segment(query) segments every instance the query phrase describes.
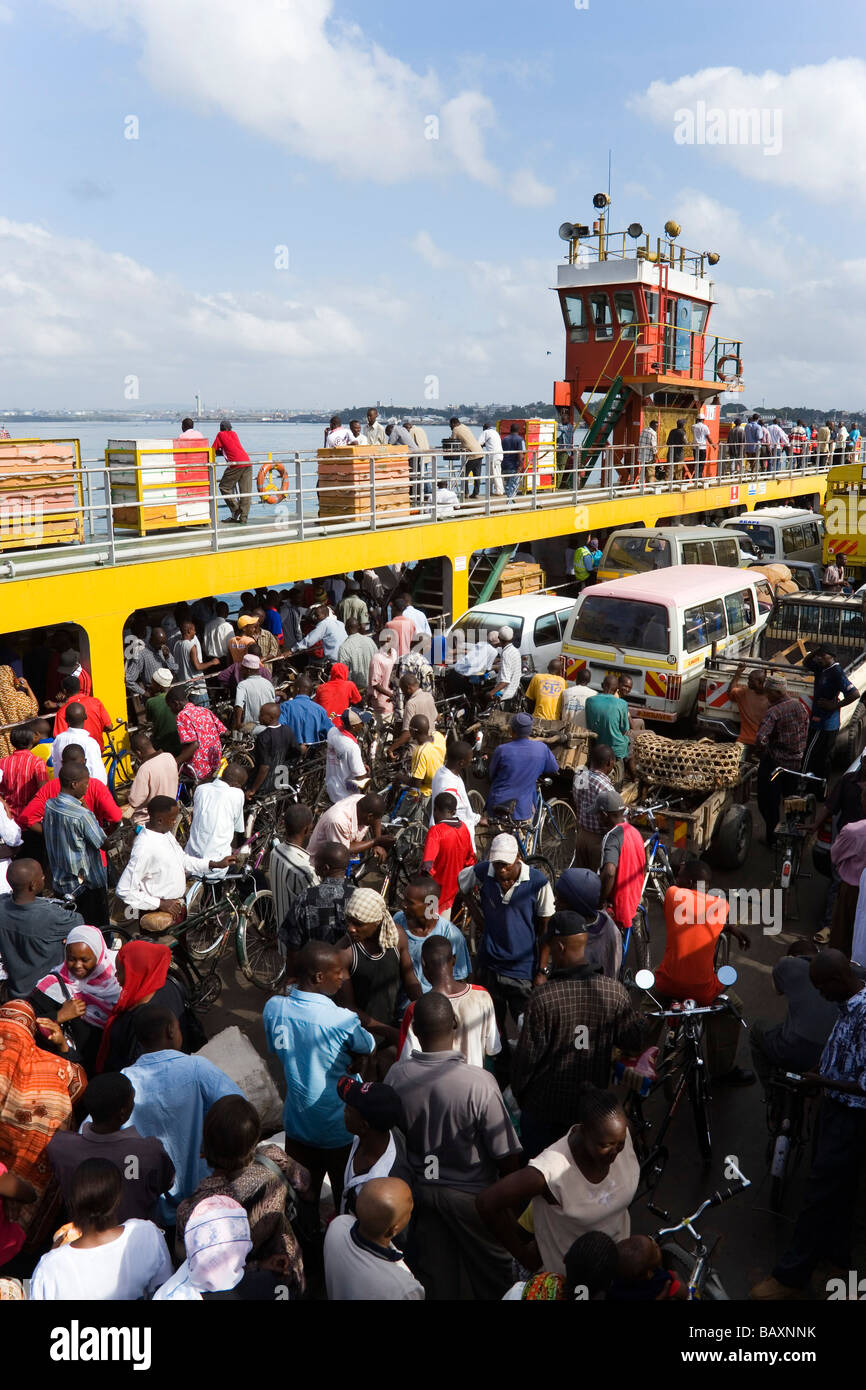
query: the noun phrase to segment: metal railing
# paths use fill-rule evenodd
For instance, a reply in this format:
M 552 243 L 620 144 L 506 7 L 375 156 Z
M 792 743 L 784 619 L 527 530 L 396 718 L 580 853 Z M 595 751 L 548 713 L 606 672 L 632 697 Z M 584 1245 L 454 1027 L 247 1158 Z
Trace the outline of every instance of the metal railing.
M 84 461 L 81 468 L 83 542 L 52 542 L 48 526 L 55 512 L 38 507 L 27 517 L 23 533 L 21 515 L 0 502 L 0 579 L 12 579 L 239 549 L 427 525 L 591 504 L 630 495 L 705 490 L 714 486 L 796 478 L 825 472 L 833 457 L 815 452 L 746 455 L 744 445 L 696 463 L 691 443 L 670 459 L 664 445 L 654 454 L 640 447 L 597 443 L 590 448 L 541 445 L 492 465 L 487 455 L 477 463 L 465 454 L 434 449 L 408 458 L 405 472 L 395 477 L 393 463 L 407 455 L 402 450 L 371 452 L 365 469 L 361 455 L 354 458 L 336 483 L 319 479 L 317 451 L 290 453 L 277 460 L 262 455 L 251 460 L 252 476 L 263 462 L 281 470 L 285 495 L 274 505 L 267 504 L 252 485 L 249 522 L 230 525 L 218 484 L 224 463 L 207 463 L 207 485 L 192 489 L 180 483 L 178 505 L 197 503 L 203 516 L 193 523 L 156 523 L 140 520 L 153 499 L 138 502 L 140 525 L 129 525 L 130 501 L 111 501 L 112 475 L 102 462 Z M 26 475 L 21 473 L 18 494 L 26 493 Z M 115 514 L 122 511 L 127 521 L 121 525 Z M 143 474 L 156 466 L 142 463 Z

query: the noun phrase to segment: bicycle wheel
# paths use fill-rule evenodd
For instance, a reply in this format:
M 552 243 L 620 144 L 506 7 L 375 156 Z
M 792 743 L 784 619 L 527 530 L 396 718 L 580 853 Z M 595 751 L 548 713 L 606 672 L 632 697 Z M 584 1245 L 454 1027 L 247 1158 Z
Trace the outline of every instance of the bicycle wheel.
M 540 854 L 550 861 L 558 875 L 572 866 L 575 854 L 577 828 L 576 811 L 567 801 L 556 799 L 546 803 L 542 810 L 542 816 L 538 846 Z
M 472 811 L 479 816 L 484 814 L 486 806 L 486 801 L 484 795 L 476 789 L 472 789 L 468 791 L 468 798 Z
M 279 938 L 274 901 L 270 890 L 259 890 L 246 899 L 242 906 L 236 937 L 237 958 L 244 975 L 256 986 L 264 990 L 275 991 L 281 983 L 286 971 L 286 958 Z
M 664 845 L 660 843 L 656 847 L 649 868 L 649 873 L 647 883 L 647 889 L 652 892 L 662 906 L 668 889 L 674 885 L 675 877 Z
M 716 972 L 722 967 L 728 965 L 730 954 L 730 939 L 727 933 L 723 931 L 718 938 L 714 956 L 714 969 Z
M 538 869 L 545 874 L 552 887 L 555 883 L 559 875 L 549 860 L 544 856 L 540 854 L 535 854 L 526 856 L 525 861 L 528 866 Z
M 649 937 L 645 910 L 641 905 L 637 912 L 630 931 L 627 952 L 622 964 L 622 980 L 626 985 L 633 984 L 638 972 L 648 967 L 649 959 Z
M 231 747 L 225 754 L 228 763 L 238 765 L 243 767 L 249 771 L 253 770 L 255 764 L 251 751 L 241 745 L 240 747 Z
M 216 902 L 217 885 L 201 880 L 189 890 L 186 898 L 188 915 L 180 933 L 184 948 L 192 960 L 207 960 L 219 951 L 227 935 L 237 926 L 238 914 L 231 900 L 227 898 Z
M 135 771 L 130 753 L 124 751 L 120 751 L 111 756 L 107 764 L 107 779 L 109 789 L 117 800 L 118 793 L 129 787 L 134 779 Z
M 411 876 L 419 872 L 423 861 L 423 851 L 427 830 L 426 824 L 418 819 L 409 822 L 399 835 L 389 857 L 387 887 L 383 893 L 389 906 L 389 910 L 393 910 L 401 906 L 403 892 Z
M 712 1142 L 709 1111 L 709 1100 L 708 1085 L 705 1066 L 693 1066 L 689 1072 L 688 1083 L 688 1093 L 693 1114 L 698 1147 L 705 1164 L 709 1165 L 712 1160 Z

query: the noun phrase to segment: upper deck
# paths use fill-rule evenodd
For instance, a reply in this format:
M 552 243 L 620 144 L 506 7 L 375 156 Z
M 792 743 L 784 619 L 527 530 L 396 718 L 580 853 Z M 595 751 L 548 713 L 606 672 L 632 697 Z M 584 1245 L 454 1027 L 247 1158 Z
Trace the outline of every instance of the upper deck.
M 110 710 L 125 708 L 121 633 L 135 608 L 174 604 L 182 598 L 261 587 L 285 587 L 296 580 L 413 560 L 442 559 L 444 607 L 456 616 L 469 606 L 468 574 L 474 552 L 561 537 L 565 546 L 573 534 L 686 517 L 696 512 L 805 497 L 823 498 L 825 474 L 806 459 L 776 472 L 659 483 L 639 469 L 634 483 L 622 482 L 620 449 L 600 477 L 598 468 L 585 487 L 557 489 L 540 485 L 541 471 L 528 475 L 528 487 L 509 504 L 486 489 L 484 496 L 461 504 L 456 514 L 444 513 L 434 495 L 426 499 L 419 481 L 398 505 L 392 495 L 393 485 L 374 462 L 368 485 L 355 494 L 350 511 L 334 515 L 316 475 L 316 456 L 297 454 L 282 459 L 288 478 L 288 496 L 276 507 L 256 501 L 247 526 L 235 526 L 219 519 L 224 503 L 217 487 L 223 464 L 208 462 L 207 522 L 140 536 L 116 526 L 105 462 L 91 459 L 82 461 L 82 540 L 73 544 L 40 545 L 38 527 L 51 517 L 31 518 L 33 544 L 19 533 L 12 551 L 3 542 L 9 523 L 0 501 L 0 593 L 5 601 L 5 631 L 53 623 L 77 623 L 87 630 L 95 685 Z M 461 459 L 430 450 L 438 475 L 460 476 Z M 254 474 L 263 459 L 253 459 Z

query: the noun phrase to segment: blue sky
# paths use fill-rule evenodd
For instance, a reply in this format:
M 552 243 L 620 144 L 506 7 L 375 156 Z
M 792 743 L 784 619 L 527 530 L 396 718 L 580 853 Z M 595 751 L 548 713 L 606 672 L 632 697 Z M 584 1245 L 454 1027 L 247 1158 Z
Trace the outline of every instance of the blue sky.
M 435 376 L 441 401 L 547 397 L 562 364 L 562 329 L 553 294 L 560 221 L 587 217 L 592 193 L 607 185 L 608 148 L 613 157 L 613 226 L 639 220 L 655 232 L 671 214 L 682 222 L 684 244 L 720 250 L 714 328 L 743 338 L 748 400 L 865 407 L 857 326 L 866 304 L 866 261 L 859 257 L 866 150 L 865 14 L 844 4 L 682 4 L 672 11 L 627 0 L 456 4 L 356 3 L 328 0 L 11 0 L 0 7 L 4 64 L 0 289 L 5 405 L 83 407 L 188 400 L 196 388 L 214 404 L 326 405 L 369 399 L 419 400 Z M 779 113 L 779 148 L 677 144 L 674 113 L 701 103 L 716 111 L 749 106 Z M 428 116 L 439 119 L 439 139 L 424 139 Z M 138 139 L 123 138 L 128 116 L 138 119 Z

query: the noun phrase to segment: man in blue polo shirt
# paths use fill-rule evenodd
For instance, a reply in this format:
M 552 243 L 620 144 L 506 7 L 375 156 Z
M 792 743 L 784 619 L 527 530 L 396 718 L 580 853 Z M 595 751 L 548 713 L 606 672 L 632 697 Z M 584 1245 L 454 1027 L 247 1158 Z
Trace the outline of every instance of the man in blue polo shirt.
M 314 688 L 313 680 L 304 673 L 297 677 L 294 697 L 280 704 L 279 724 L 290 727 L 299 744 L 308 745 L 324 742 L 333 725 L 325 710 L 311 698 Z
M 530 820 L 535 809 L 538 779 L 543 775 L 555 776 L 560 769 L 546 743 L 531 738 L 532 717 L 525 713 L 517 713 L 511 720 L 511 741 L 496 747 L 489 764 L 490 786 L 486 807 L 490 812 L 514 799 L 517 803 L 513 813 L 516 821 Z
M 374 1053 L 376 1039 L 361 1025 L 357 1013 L 337 1006 L 332 999 L 348 976 L 342 953 L 323 941 L 309 941 L 296 958 L 297 985 L 288 996 L 273 996 L 264 1007 L 263 1020 L 268 1048 L 279 1057 L 286 1078 L 286 1095 L 283 1113 L 287 1153 L 310 1170 L 313 1197 L 317 1202 L 326 1170 L 338 1210 L 351 1137 L 344 1124 L 344 1106 L 337 1091 L 337 1080 L 351 1072 L 356 1056 Z
M 466 868 L 458 875 L 458 894 L 451 913 L 464 903 L 483 935 L 478 951 L 478 983 L 488 990 L 493 1000 L 498 1027 L 502 1035 L 507 1010 L 517 1022 L 523 1011 L 534 984 L 545 984 L 547 979 L 549 946 L 544 940 L 549 920 L 554 912 L 553 893 L 546 874 L 522 861 L 517 841 L 512 835 L 500 834 L 493 839 L 487 860 Z M 511 1049 L 504 1048 L 495 1060 L 495 1073 L 502 1086 L 507 1083 Z
M 803 664 L 814 676 L 813 698 L 804 763 L 805 769 L 820 776 L 826 776 L 840 724 L 841 707 L 859 700 L 859 691 L 846 675 L 832 649 L 822 645 Z

